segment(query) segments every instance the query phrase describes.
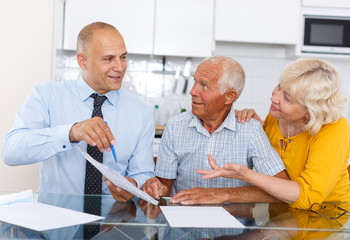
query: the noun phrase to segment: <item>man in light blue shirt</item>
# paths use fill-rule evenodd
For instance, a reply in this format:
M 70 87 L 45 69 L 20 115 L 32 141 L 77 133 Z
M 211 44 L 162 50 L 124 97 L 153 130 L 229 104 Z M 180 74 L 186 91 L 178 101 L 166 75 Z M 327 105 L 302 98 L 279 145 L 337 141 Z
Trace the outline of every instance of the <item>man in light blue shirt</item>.
M 78 37 L 77 52 L 77 60 L 83 75 L 77 80 L 58 82 L 52 81 L 37 85 L 27 98 L 24 104 L 17 114 L 13 126 L 4 141 L 2 152 L 2 159 L 9 165 L 20 165 L 36 163 L 40 163 L 40 192 L 79 194 L 84 194 L 85 169 L 86 161 L 75 145 L 80 144 L 85 150 L 87 145 L 96 146 L 103 154 L 103 163 L 119 172 L 136 186 L 141 187 L 146 180 L 154 176 L 154 164 L 152 154 L 152 144 L 154 136 L 154 124 L 152 112 L 147 104 L 129 92 L 121 88 L 122 81 L 127 67 L 127 53 L 123 38 L 116 28 L 104 23 L 94 23 L 83 28 Z M 133 195 L 120 188 L 115 186 L 110 181 L 101 179 L 102 183 L 102 194 L 112 194 L 117 201 L 128 201 Z M 103 119 L 99 117 L 91 118 L 94 100 L 90 95 L 94 93 L 107 97 L 102 106 Z M 111 151 L 110 144 L 114 145 L 119 162 L 115 162 Z
M 169 121 L 162 136 L 155 172 L 156 177 L 147 180 L 142 189 L 155 198 L 172 195 L 171 203 L 200 204 L 230 202 L 241 202 L 276 201 L 276 199 L 259 189 L 241 180 L 223 178 L 209 179 L 202 179 L 201 175 L 195 171 L 199 169 L 212 169 L 207 159 L 209 153 L 215 158 L 218 165 L 223 166 L 226 162 L 241 163 L 262 173 L 279 177 L 288 178 L 282 161 L 271 145 L 259 121 L 252 121 L 242 124 L 237 122 L 233 106 L 233 102 L 237 99 L 243 90 L 244 82 L 244 72 L 239 63 L 229 57 L 211 57 L 200 64 L 194 75 L 194 85 L 191 91 L 192 101 L 192 112 L 186 112 L 176 116 Z

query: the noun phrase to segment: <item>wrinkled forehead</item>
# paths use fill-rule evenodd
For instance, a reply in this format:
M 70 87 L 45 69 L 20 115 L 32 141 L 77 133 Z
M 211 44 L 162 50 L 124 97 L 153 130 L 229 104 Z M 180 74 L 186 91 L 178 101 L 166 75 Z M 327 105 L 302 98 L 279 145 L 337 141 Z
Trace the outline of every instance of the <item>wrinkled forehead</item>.
M 220 77 L 222 72 L 222 68 L 220 65 L 220 64 L 207 61 L 203 62 L 197 67 L 197 68 L 194 75 L 194 78 L 197 80 L 205 79 L 210 82 L 215 81 L 217 81 Z

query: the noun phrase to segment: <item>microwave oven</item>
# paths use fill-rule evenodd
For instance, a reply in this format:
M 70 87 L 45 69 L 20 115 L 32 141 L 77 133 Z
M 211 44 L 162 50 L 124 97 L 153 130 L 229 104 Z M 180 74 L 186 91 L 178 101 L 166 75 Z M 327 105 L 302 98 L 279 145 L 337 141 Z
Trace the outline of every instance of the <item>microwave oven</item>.
M 301 51 L 305 53 L 314 53 L 337 54 L 350 54 L 350 17 L 341 17 L 319 16 L 312 16 L 304 15 L 304 35 L 302 47 Z

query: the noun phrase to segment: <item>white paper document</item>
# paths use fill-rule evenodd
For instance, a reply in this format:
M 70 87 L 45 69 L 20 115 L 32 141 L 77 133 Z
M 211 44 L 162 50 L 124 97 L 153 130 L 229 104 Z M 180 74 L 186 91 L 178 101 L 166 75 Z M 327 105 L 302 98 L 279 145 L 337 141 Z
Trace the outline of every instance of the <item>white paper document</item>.
M 80 145 L 76 145 L 84 157 L 94 166 L 108 179 L 115 185 L 120 187 L 127 191 L 144 200 L 155 205 L 158 205 L 158 201 L 153 198 L 146 193 L 142 191 L 131 183 L 124 177 L 119 173 L 111 168 L 97 161 L 91 157 L 88 153 L 84 151 Z
M 190 228 L 194 227 L 203 228 L 245 228 L 245 226 L 241 223 L 234 217 L 222 207 L 203 207 L 197 206 L 193 207 L 189 206 L 160 206 L 161 209 L 168 222 L 171 227 L 186 227 Z
M 32 202 L 33 200 L 33 194 L 32 190 L 26 190 L 21 192 L 9 194 L 3 195 L 0 196 L 0 205 L 6 204 L 8 205 L 20 202 Z
M 25 202 L 21 202 L 8 205 L 0 205 L 0 221 L 20 226 L 38 231 L 43 231 L 55 229 L 70 226 L 82 224 L 99 220 L 103 219 L 103 217 L 97 216 L 63 208 L 41 203 L 37 202 L 23 203 Z

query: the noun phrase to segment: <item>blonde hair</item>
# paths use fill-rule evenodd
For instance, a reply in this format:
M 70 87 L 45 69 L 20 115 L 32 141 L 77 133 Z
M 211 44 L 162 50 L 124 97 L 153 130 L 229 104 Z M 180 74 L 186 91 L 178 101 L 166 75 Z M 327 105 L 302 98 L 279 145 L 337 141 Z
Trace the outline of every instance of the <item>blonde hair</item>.
M 231 89 L 235 91 L 236 91 L 236 97 L 235 102 L 241 94 L 243 90 L 245 83 L 245 75 L 244 71 L 242 67 L 238 62 L 233 59 L 229 57 L 221 56 L 214 56 L 206 59 L 204 62 L 207 61 L 213 64 L 219 64 L 221 69 L 221 74 L 217 82 L 220 94 L 224 94 L 227 90 Z
M 306 107 L 310 115 L 310 119 L 304 127 L 311 135 L 316 135 L 323 125 L 338 121 L 342 116 L 342 112 L 345 108 L 346 100 L 345 96 L 340 91 L 340 82 L 338 73 L 334 66 L 327 62 L 316 59 L 301 58 L 287 65 L 280 76 L 280 87 L 285 90 L 288 89 L 292 97 L 298 102 Z

